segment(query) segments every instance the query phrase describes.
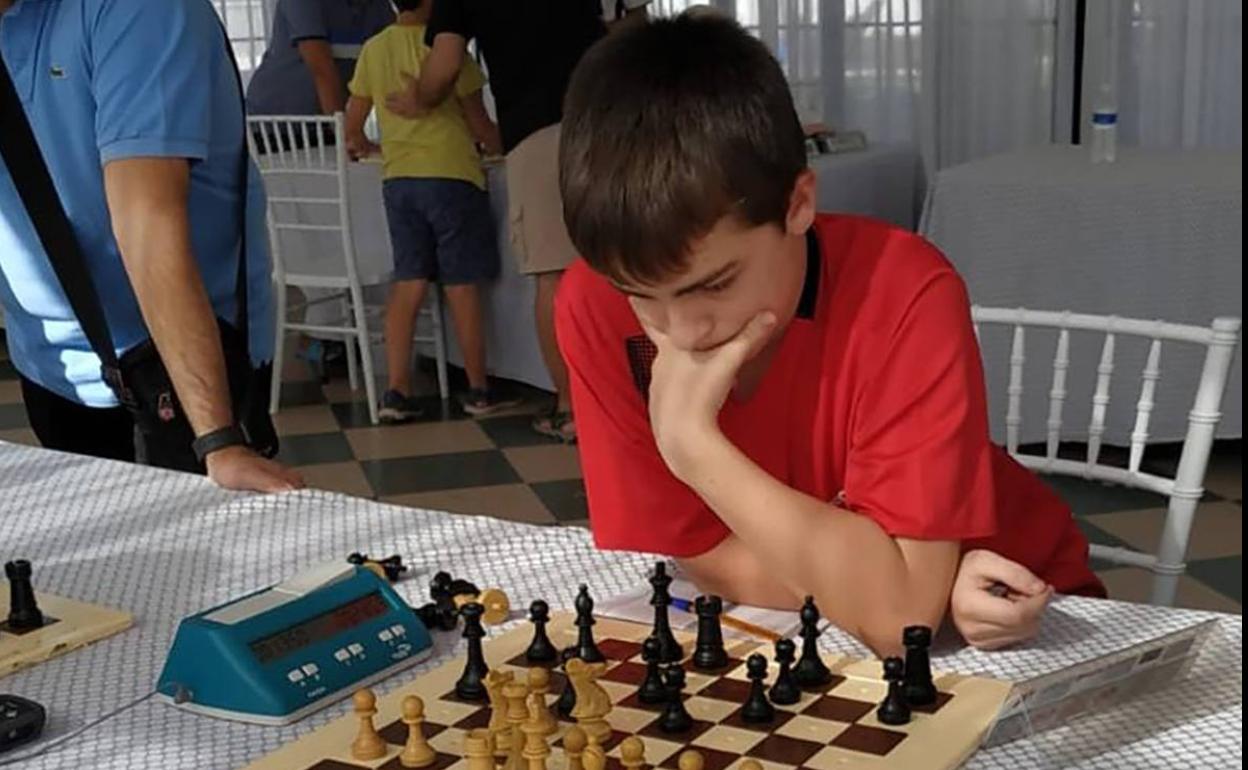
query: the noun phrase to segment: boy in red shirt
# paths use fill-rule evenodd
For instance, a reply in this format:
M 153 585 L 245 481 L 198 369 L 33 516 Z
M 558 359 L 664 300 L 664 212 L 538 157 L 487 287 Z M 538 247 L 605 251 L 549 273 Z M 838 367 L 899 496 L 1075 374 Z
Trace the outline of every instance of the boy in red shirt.
M 1104 595 L 1087 562 L 1087 545 L 1064 502 L 989 440 L 982 369 L 963 283 L 940 253 L 917 235 L 861 217 L 815 214 L 815 176 L 807 166 L 804 139 L 782 71 L 764 46 L 728 19 L 683 16 L 626 30 L 592 48 L 575 73 L 566 101 L 561 153 L 561 181 L 569 232 L 584 258 L 564 276 L 556 309 L 558 340 L 569 367 L 593 532 L 598 547 L 672 554 L 701 590 L 751 604 L 794 608 L 811 593 L 825 616 L 882 655 L 898 654 L 904 625 L 938 626 L 948 609 L 962 634 L 979 647 L 999 647 L 1033 635 L 1052 591 Z

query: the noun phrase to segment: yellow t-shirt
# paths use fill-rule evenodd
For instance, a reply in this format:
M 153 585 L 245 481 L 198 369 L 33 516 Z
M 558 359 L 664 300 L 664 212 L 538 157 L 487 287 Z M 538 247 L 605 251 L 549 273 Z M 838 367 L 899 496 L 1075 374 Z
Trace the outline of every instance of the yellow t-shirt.
M 485 189 L 485 180 L 481 162 L 458 99 L 480 90 L 486 82 L 482 72 L 473 60 L 466 58 L 453 93 L 428 115 L 417 119 L 407 119 L 390 112 L 385 106 L 386 95 L 403 87 L 402 72 L 418 78 L 423 63 L 431 50 L 424 43 L 425 25 L 405 26 L 393 24 L 368 40 L 360 53 L 349 88 L 352 95 L 372 100 L 377 116 L 381 139 L 384 178 L 406 177 L 462 179 Z

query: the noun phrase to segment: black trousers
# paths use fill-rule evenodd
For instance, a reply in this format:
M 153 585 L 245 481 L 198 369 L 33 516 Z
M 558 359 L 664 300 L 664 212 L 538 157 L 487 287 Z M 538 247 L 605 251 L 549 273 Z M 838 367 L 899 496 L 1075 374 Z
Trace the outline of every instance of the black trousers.
M 134 462 L 136 458 L 134 422 L 124 407 L 104 408 L 92 408 L 66 399 L 21 376 L 21 391 L 30 426 L 43 447 L 50 449 L 103 458 Z

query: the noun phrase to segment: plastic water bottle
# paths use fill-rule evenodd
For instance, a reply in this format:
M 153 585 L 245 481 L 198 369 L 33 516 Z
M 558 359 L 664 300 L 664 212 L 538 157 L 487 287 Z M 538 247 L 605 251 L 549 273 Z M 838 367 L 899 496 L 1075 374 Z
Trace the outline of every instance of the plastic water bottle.
M 1092 114 L 1091 157 L 1092 163 L 1113 163 L 1116 158 L 1116 146 L 1117 112 L 1106 86 L 1102 86 L 1097 102 Z

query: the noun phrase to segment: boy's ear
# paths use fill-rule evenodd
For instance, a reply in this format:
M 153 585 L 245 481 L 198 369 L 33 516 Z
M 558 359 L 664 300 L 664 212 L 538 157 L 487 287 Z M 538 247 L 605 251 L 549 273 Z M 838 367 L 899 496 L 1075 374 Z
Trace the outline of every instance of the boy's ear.
M 812 226 L 816 211 L 816 178 L 812 169 L 803 169 L 796 179 L 790 195 L 788 211 L 786 217 L 786 232 L 792 235 L 803 235 Z

